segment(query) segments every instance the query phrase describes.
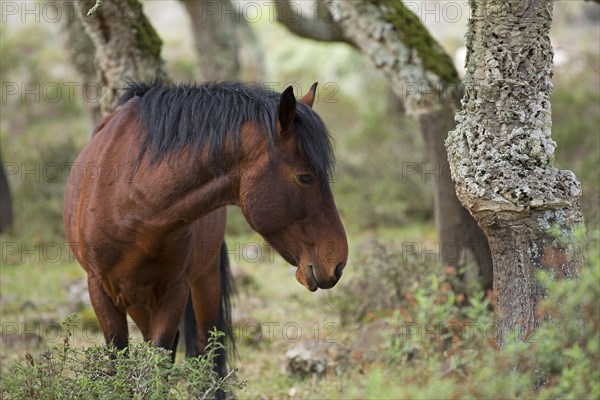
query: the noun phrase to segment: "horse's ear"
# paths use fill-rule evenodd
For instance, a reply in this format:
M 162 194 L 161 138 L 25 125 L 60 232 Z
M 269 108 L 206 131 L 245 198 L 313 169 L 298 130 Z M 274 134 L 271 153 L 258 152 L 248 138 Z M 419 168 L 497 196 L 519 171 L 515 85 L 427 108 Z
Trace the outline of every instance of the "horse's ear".
M 296 101 L 292 86 L 288 86 L 283 92 L 280 98 L 278 117 L 281 128 L 281 133 L 285 135 L 291 131 L 293 127 L 296 110 Z
M 318 84 L 318 82 L 314 82 L 309 91 L 306 95 L 302 97 L 300 101 L 312 108 L 314 101 Z

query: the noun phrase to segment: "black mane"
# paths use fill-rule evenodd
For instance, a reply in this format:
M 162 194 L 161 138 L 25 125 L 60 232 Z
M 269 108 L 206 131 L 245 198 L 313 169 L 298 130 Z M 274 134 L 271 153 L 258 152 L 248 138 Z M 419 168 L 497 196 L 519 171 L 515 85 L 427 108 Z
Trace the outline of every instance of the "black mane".
M 272 145 L 279 104 L 280 94 L 260 86 L 244 84 L 239 82 L 226 82 L 195 85 L 166 86 L 159 83 L 129 83 L 118 105 L 124 104 L 135 96 L 139 96 L 139 122 L 141 126 L 142 145 L 138 158 L 138 163 L 144 153 L 148 152 L 152 163 L 158 162 L 169 156 L 176 156 L 185 149 L 189 149 L 198 154 L 208 145 L 209 163 L 218 171 L 222 169 L 223 165 L 220 155 L 227 136 L 232 135 L 236 143 L 239 143 L 240 128 L 246 121 L 256 121 L 261 128 L 261 132 L 269 137 Z M 323 179 L 331 176 L 334 159 L 330 138 L 322 119 L 305 104 L 298 102 L 295 123 L 297 140 L 300 150 L 306 154 L 316 174 Z

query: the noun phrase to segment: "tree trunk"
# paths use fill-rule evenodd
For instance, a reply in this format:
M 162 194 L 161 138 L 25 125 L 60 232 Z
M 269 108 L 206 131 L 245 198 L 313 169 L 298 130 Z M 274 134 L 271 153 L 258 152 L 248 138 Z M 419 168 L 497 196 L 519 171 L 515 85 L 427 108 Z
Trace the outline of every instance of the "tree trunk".
M 0 233 L 11 227 L 13 222 L 13 216 L 11 196 L 7 178 L 4 170 L 3 165 L 1 158 L 0 159 Z
M 265 73 L 264 56 L 261 45 L 251 26 L 247 22 L 244 15 L 239 14 L 230 0 L 220 0 L 216 2 L 207 0 L 180 0 L 185 7 L 191 20 L 195 46 L 199 62 L 197 81 L 220 81 L 242 79 L 257 82 L 263 82 Z
M 265 81 L 265 55 L 263 49 L 262 44 L 252 28 L 246 19 L 241 19 L 239 24 L 235 24 L 236 32 L 236 38 L 239 44 L 238 49 L 238 56 L 240 67 L 239 79 L 247 81 L 262 83 Z
M 127 79 L 132 79 L 145 81 L 168 80 L 163 67 L 164 63 L 160 55 L 162 42 L 143 12 L 141 4 L 136 0 L 115 0 L 107 1 L 96 9 L 91 15 L 87 16 L 88 11 L 96 4 L 95 0 L 84 0 L 75 3 L 79 9 L 77 15 L 81 16 L 83 26 L 96 47 L 96 59 L 98 74 L 97 82 L 105 89 L 101 97 L 100 103 L 103 116 L 115 110 L 118 101 L 119 91 L 124 85 Z
M 238 45 L 235 27 L 235 23 L 246 23 L 242 16 L 234 13 L 235 9 L 229 0 L 181 0 L 191 18 L 193 30 L 195 47 L 199 62 L 199 81 L 220 81 L 236 79 L 241 71 L 238 57 Z
M 464 265 L 465 259 L 472 259 L 467 253 L 472 253 L 477 264 L 482 284 L 486 288 L 491 288 L 491 257 L 486 237 L 458 200 L 450 177 L 444 141 L 448 131 L 455 127 L 454 116 L 457 106 L 459 77 L 451 59 L 429 34 L 418 18 L 399 1 L 389 0 L 338 0 L 333 3 L 339 12 L 339 23 L 347 41 L 354 43 L 385 75 L 393 91 L 404 103 L 406 112 L 417 119 L 424 139 L 430 164 L 428 168 L 435 169 L 435 217 L 439 236 L 442 262 L 457 267 Z
M 553 53 L 549 36 L 552 17 L 553 0 L 538 0 L 526 2 L 519 0 L 478 0 L 473 3 L 473 13 L 468 32 L 468 56 L 463 109 L 457 116 L 458 126 L 449 134 L 447 145 L 452 175 L 456 183 L 458 197 L 473 215 L 489 239 L 493 260 L 499 346 L 510 331 L 517 330 L 520 338 L 526 337 L 538 326 L 540 319 L 536 312 L 537 305 L 544 296 L 544 291 L 534 276 L 539 269 L 548 270 L 556 279 L 576 277 L 582 265 L 582 248 L 577 241 L 585 228 L 577 202 L 581 192 L 580 184 L 572 172 L 555 169 L 552 162 L 556 145 L 551 139 L 551 111 L 550 100 Z
M 68 18 L 64 18 L 64 23 L 63 30 L 65 38 L 64 48 L 69 58 L 71 64 L 79 74 L 80 80 L 84 85 L 90 84 L 97 85 L 98 72 L 96 68 L 94 60 L 96 51 L 93 41 L 85 31 L 81 19 L 75 16 L 76 11 L 74 2 L 67 2 L 63 4 L 66 7 Z M 91 102 L 84 98 L 84 105 L 94 125 L 99 121 L 102 115 L 101 107 L 99 102 Z
M 436 226 L 440 243 L 441 257 L 444 263 L 458 268 L 470 262 L 474 262 L 478 267 L 480 283 L 484 289 L 491 289 L 493 284 L 492 261 L 489 245 L 484 234 L 474 219 L 462 205 L 456 196 L 455 185 L 451 178 L 450 168 L 444 143 L 445 136 L 441 132 L 447 132 L 455 128 L 454 115 L 455 111 L 454 107 L 447 107 L 436 112 L 425 113 L 417 117 L 426 147 L 427 157 L 430 162 L 436 164 L 431 168 L 435 170 L 434 202 L 436 221 Z

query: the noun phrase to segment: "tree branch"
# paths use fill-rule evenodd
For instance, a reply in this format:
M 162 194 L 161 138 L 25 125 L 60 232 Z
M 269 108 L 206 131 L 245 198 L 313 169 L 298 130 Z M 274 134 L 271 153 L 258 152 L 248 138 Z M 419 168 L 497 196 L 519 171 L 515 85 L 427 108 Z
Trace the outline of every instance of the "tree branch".
M 346 43 L 356 48 L 356 46 L 353 41 L 347 38 L 344 34 L 342 29 L 335 20 L 327 4 L 317 0 L 310 9 L 310 12 L 303 12 L 299 5 L 288 0 L 276 0 L 275 3 L 277 21 L 284 25 L 289 31 L 301 37 L 321 41 Z
M 86 14 L 86 16 L 90 16 L 95 13 L 97 9 L 103 5 L 103 0 L 96 0 L 95 4 L 93 6 Z
M 454 106 L 458 97 L 455 93 L 459 82 L 458 74 L 451 59 L 447 54 L 431 36 L 418 18 L 398 0 L 355 0 L 351 1 L 335 0 L 335 5 L 340 13 L 340 24 L 346 37 L 357 45 L 385 75 L 393 91 L 405 102 L 407 114 L 417 115 L 437 110 L 448 105 Z

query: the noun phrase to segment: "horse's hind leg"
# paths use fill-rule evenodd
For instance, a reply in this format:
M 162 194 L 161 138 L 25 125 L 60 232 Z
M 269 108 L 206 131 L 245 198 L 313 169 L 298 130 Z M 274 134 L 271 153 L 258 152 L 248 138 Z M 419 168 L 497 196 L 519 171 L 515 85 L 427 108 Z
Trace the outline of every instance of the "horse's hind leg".
M 107 294 L 102 286 L 101 282 L 90 272 L 88 275 L 88 288 L 92 305 L 101 326 L 105 339 L 107 345 L 113 344 L 116 349 L 121 350 L 127 347 L 128 343 L 128 330 L 126 316 L 125 312 L 120 310 L 113 304 L 112 300 Z

